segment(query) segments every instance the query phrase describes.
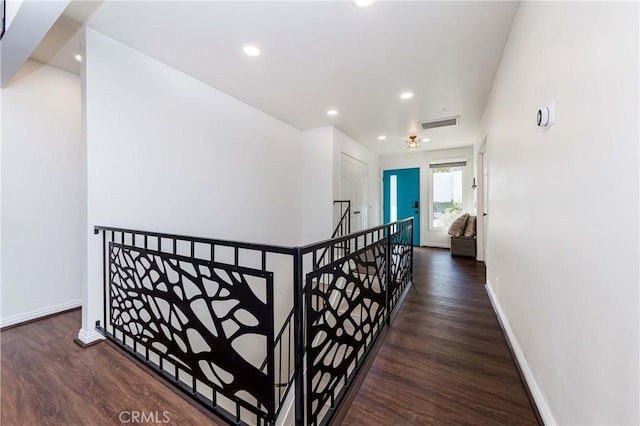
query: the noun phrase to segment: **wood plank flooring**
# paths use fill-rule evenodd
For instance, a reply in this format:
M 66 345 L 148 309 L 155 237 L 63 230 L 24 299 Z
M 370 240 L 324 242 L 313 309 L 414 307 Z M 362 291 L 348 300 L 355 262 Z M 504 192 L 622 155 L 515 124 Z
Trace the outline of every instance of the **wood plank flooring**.
M 384 341 L 368 373 L 343 422 L 344 425 L 500 424 L 518 425 L 536 425 L 537 421 L 484 288 L 485 274 L 484 264 L 468 258 L 452 258 L 447 250 L 423 248 L 415 248 L 414 283 L 395 321 L 389 329 Z
M 102 343 L 82 349 L 73 342 L 81 325 L 81 312 L 78 310 L 0 332 L 1 348 L 1 410 L 0 423 L 4 426 L 71 425 L 118 425 L 132 421 L 132 412 L 144 413 L 147 420 L 153 415 L 153 421 L 143 423 L 162 424 L 167 417 L 172 425 L 185 425 L 216 424 L 214 420 L 202 413 L 106 343 Z
M 535 418 L 483 286 L 485 273 L 483 265 L 471 259 L 451 258 L 446 250 L 419 248 L 415 250 L 414 283 L 373 364 L 343 423 L 347 425 L 496 424 L 536 424 Z M 0 421 L 3 426 L 22 425 L 98 425 L 121 424 L 129 418 L 119 418 L 121 411 L 158 413 L 157 424 L 162 424 L 163 412 L 167 412 L 171 425 L 216 424 L 216 420 L 202 413 L 104 342 L 83 350 L 73 343 L 81 322 L 79 310 L 4 331 L 0 334 L 1 348 L 1 410 Z

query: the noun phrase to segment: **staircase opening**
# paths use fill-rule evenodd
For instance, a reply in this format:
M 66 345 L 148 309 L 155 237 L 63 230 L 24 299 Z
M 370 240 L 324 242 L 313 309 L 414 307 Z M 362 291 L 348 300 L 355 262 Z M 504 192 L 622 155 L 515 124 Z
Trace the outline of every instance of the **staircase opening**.
M 349 232 L 350 203 L 337 200 L 341 218 L 330 240 L 299 247 L 288 247 L 203 238 L 99 226 L 94 231 L 102 236 L 103 254 L 103 317 L 96 327 L 106 338 L 142 362 L 159 377 L 170 383 L 175 390 L 189 397 L 231 424 L 282 424 L 292 403 L 295 425 L 318 425 L 330 422 L 379 335 L 411 284 L 413 257 L 413 219 L 407 219 L 353 233 Z

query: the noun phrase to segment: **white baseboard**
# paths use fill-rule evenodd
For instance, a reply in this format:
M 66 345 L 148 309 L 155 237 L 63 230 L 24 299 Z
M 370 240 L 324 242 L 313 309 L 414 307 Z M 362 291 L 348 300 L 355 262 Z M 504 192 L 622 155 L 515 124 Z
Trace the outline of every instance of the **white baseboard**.
M 0 328 L 2 328 L 18 324 L 24 322 L 40 318 L 45 316 L 55 314 L 70 309 L 76 308 L 82 306 L 82 300 L 79 299 L 57 305 L 9 317 L 0 320 Z
M 90 344 L 99 340 L 104 340 L 104 336 L 96 331 L 95 330 L 89 331 L 86 330 L 82 328 L 79 331 L 78 336 L 78 340 L 79 340 L 86 345 Z
M 546 426 L 552 426 L 557 424 L 552 414 L 549 406 L 544 398 L 540 389 L 530 368 L 506 317 L 491 287 L 485 283 L 485 287 L 491 302 L 505 332 L 520 368 L 523 374 L 528 388 L 536 404 L 538 410 L 543 421 Z

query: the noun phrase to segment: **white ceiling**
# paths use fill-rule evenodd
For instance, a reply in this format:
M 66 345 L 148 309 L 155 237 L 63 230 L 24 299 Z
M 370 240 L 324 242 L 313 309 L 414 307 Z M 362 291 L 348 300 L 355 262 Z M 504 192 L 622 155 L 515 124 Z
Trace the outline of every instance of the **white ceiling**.
M 518 3 L 514 2 L 377 2 L 365 9 L 356 8 L 351 2 L 311 2 L 109 1 L 88 3 L 75 0 L 66 10 L 60 27 L 83 23 L 152 57 L 200 80 L 298 128 L 304 130 L 333 125 L 354 139 L 380 153 L 406 152 L 404 142 L 411 133 L 430 138 L 430 142 L 423 143 L 423 150 L 464 146 L 474 144 L 483 112 Z M 45 46 L 34 58 L 72 71 L 79 68 L 71 57 L 81 41 L 67 30 L 66 52 Z M 459 127 L 418 132 L 418 121 L 456 115 L 461 117 Z M 241 50 L 247 44 L 254 44 L 263 51 L 259 57 L 247 57 Z M 416 94 L 412 99 L 402 100 L 398 96 L 407 90 Z M 325 113 L 331 107 L 340 113 L 332 118 Z M 386 141 L 378 141 L 378 135 L 387 135 Z

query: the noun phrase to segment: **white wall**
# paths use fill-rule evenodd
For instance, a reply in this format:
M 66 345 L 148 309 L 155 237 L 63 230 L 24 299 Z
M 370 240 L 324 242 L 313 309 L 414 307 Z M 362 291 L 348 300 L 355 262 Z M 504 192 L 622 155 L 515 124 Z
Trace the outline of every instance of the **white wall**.
M 380 157 L 380 167 L 382 171 L 387 170 L 411 168 L 420 168 L 420 206 L 420 221 L 421 245 L 426 246 L 450 248 L 450 240 L 447 230 L 429 230 L 429 198 L 430 178 L 429 163 L 437 161 L 460 160 L 467 160 L 467 165 L 463 181 L 463 211 L 471 213 L 476 212 L 473 203 L 473 192 L 471 188 L 473 176 L 473 147 L 469 147 L 430 151 L 423 151 L 403 154 L 385 155 Z M 378 193 L 382 194 L 381 188 Z
M 333 200 L 344 199 L 340 192 L 340 160 L 342 152 L 366 164 L 368 169 L 368 183 L 367 187 L 368 191 L 368 226 L 371 227 L 381 224 L 380 207 L 380 199 L 381 177 L 379 165 L 379 156 L 337 129 L 333 128 Z
M 7 0 L 5 4 L 5 30 L 9 28 L 17 13 L 19 9 L 23 4 L 24 0 Z
M 639 389 L 638 154 L 639 127 L 638 88 L 638 3 L 524 2 L 520 5 L 499 69 L 485 117 L 489 157 L 489 221 L 487 281 L 547 422 L 562 424 L 639 424 Z M 557 105 L 557 123 L 545 133 L 535 126 L 536 110 L 553 98 Z
M 87 257 L 84 247 L 86 217 L 84 208 L 83 175 L 85 160 L 82 154 L 80 80 L 76 75 L 32 61 L 27 61 L 9 87 L 2 90 L 2 144 L 1 148 L 2 200 L 2 244 L 1 325 L 6 326 L 80 305 L 83 279 L 82 269 Z
M 326 127 L 302 132 L 301 147 L 302 155 L 301 168 L 303 223 L 302 240 L 305 244 L 324 240 L 330 237 L 333 231 L 333 167 L 333 127 Z
M 300 166 L 301 131 L 93 30 L 88 29 L 86 40 L 86 99 L 88 163 L 88 226 L 103 225 L 273 244 L 294 245 L 301 243 L 302 229 Z M 101 239 L 91 234 L 88 240 L 89 248 L 87 308 L 80 336 L 86 340 L 101 312 Z
M 303 243 L 310 243 L 328 239 L 333 231 L 335 224 L 335 212 L 332 201 L 345 198 L 340 192 L 341 154 L 346 154 L 366 164 L 368 176 L 367 187 L 368 195 L 368 215 L 367 219 L 369 227 L 380 224 L 380 183 L 379 156 L 335 128 L 331 126 L 302 132 L 302 168 L 301 173 L 303 208 Z

